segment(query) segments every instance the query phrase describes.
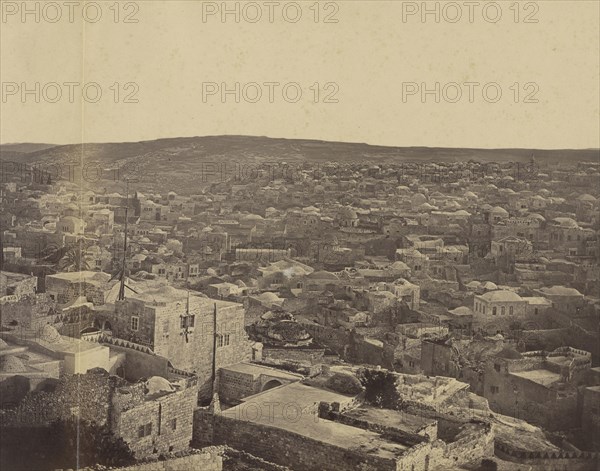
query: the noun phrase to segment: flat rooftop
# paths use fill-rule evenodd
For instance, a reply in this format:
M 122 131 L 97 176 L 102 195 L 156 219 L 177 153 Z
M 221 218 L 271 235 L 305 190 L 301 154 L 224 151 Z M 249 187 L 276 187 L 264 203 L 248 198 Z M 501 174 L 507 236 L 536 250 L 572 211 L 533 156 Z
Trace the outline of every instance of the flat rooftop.
M 394 427 L 403 431 L 411 433 L 416 433 L 424 427 L 435 424 L 436 420 L 426 417 L 422 417 L 404 412 L 387 409 L 381 409 L 368 406 L 362 406 L 344 412 L 344 415 L 363 420 L 368 422 L 386 426 Z
M 520 377 L 531 381 L 544 386 L 549 386 L 554 383 L 559 381 L 561 379 L 561 375 L 550 371 L 545 369 L 538 369 L 534 370 L 517 372 L 510 372 L 511 375 Z
M 304 379 L 302 375 L 287 372 L 265 366 L 243 362 L 220 368 L 221 370 L 247 374 L 252 375 L 256 378 L 261 375 L 275 376 L 284 379 L 288 379 L 292 381 Z
M 378 433 L 319 418 L 313 410 L 320 401 L 347 403 L 352 400 L 354 396 L 348 396 L 295 382 L 252 396 L 242 403 L 223 412 L 224 416 L 252 422 L 285 430 L 344 449 L 360 452 L 389 459 L 394 459 L 403 454 L 409 447 L 382 439 Z M 279 404 L 279 407 L 275 406 L 267 408 L 267 404 Z

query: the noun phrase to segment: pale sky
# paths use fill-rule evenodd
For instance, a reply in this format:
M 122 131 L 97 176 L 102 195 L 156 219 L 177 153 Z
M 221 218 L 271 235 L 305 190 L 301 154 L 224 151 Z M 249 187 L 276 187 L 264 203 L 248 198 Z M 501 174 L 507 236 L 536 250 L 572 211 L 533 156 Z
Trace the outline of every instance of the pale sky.
M 512 0 L 496 2 L 503 17 L 493 24 L 498 7 L 474 7 L 472 24 L 464 1 L 453 3 L 461 8 L 462 18 L 453 24 L 457 11 L 440 2 L 440 21 L 413 11 L 421 2 L 347 0 L 320 4 L 315 22 L 315 1 L 278 2 L 270 23 L 268 2 L 241 2 L 239 23 L 231 13 L 223 23 L 219 12 L 203 19 L 203 14 L 220 8 L 221 2 L 183 1 L 151 1 L 121 2 L 116 23 L 114 1 L 97 2 L 102 16 L 96 23 L 85 21 L 81 2 L 71 13 L 62 0 L 40 12 L 39 23 L 33 13 L 22 18 L 21 2 L 2 2 L 0 72 L 2 87 L 0 143 L 29 142 L 62 143 L 140 141 L 168 137 L 234 134 L 360 142 L 379 145 L 449 147 L 600 148 L 600 62 L 599 34 L 600 2 L 594 0 L 522 2 L 518 13 Z M 81 85 L 95 82 L 103 92 L 97 104 L 82 101 Z M 221 97 L 222 84 L 233 91 L 239 83 L 239 104 L 234 93 Z M 422 85 L 433 90 L 438 82 L 439 104 L 434 93 L 421 97 Z M 86 9 L 87 18 L 94 21 L 99 9 L 95 5 Z M 94 101 L 94 84 L 87 87 L 89 101 Z M 298 85 L 303 96 L 293 104 Z M 263 18 L 252 24 L 259 7 Z M 124 23 L 127 14 L 138 23 Z M 302 15 L 296 23 L 290 22 L 300 11 Z M 70 86 L 74 92 L 73 104 L 69 98 Z M 498 89 L 503 95 L 493 104 Z M 33 11 L 37 2 L 27 2 Z M 22 95 L 25 87 L 34 92 Z

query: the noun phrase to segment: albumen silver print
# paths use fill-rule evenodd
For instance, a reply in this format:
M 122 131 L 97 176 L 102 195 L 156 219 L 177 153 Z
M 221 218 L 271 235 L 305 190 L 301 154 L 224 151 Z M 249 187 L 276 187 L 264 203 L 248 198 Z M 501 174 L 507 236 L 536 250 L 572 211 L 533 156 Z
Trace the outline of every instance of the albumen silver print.
M 600 3 L 586 0 L 418 1 L 351 0 L 245 1 L 157 0 L 0 1 L 0 468 L 5 471 L 600 471 Z

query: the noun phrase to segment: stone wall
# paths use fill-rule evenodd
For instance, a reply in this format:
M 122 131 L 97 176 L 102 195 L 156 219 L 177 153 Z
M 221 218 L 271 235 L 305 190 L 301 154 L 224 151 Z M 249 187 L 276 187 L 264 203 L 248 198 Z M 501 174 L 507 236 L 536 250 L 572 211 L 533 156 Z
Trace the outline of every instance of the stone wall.
M 15 409 L 0 411 L 0 425 L 8 426 L 46 425 L 55 420 L 60 419 L 66 420 L 77 414 L 83 420 L 94 421 L 100 425 L 106 424 L 109 418 L 111 391 L 114 387 L 114 381 L 118 379 L 104 374 L 91 373 L 64 376 L 57 385 L 55 392 L 30 392 Z
M 226 402 L 233 401 L 238 401 L 246 397 L 260 392 L 260 381 L 255 379 L 253 374 L 221 369 L 219 371 L 219 395 L 221 399 Z
M 274 360 L 274 361 L 281 360 L 288 360 L 309 365 L 321 363 L 324 355 L 325 349 L 317 349 L 313 348 L 309 349 L 305 348 L 279 348 L 267 346 L 265 345 L 262 350 L 263 354 L 263 360 L 267 362 Z
M 395 460 L 373 456 L 343 448 L 336 447 L 304 436 L 281 429 L 251 422 L 241 421 L 215 414 L 212 419 L 214 444 L 226 444 L 234 448 L 240 448 L 251 454 L 262 458 L 268 461 L 295 469 L 301 469 L 305 471 L 346 471 L 356 469 L 363 469 L 383 471 L 396 471 L 396 465 Z M 204 427 L 210 426 L 211 421 L 204 416 Z
M 155 400 L 142 402 L 135 407 L 115 413 L 113 429 L 115 434 L 123 438 L 128 444 L 137 457 L 142 457 L 162 454 L 177 451 L 186 450 L 189 446 L 192 439 L 193 427 L 193 413 L 196 402 L 196 392 L 194 388 L 188 388 L 183 391 L 168 395 Z M 151 423 L 151 432 L 141 438 L 139 432 L 141 427 L 145 427 Z
M 55 313 L 54 309 L 57 304 L 46 294 L 33 295 L 20 297 L 17 301 L 2 303 L 0 309 L 0 325 L 5 326 L 11 326 L 18 330 L 19 328 L 28 329 L 36 329 L 48 323 L 54 324 L 55 318 Z
M 112 468 L 119 471 L 180 471 L 184 470 L 219 471 L 223 470 L 223 461 L 222 452 L 215 448 L 207 450 L 191 450 L 187 452 L 179 452 L 166 455 L 164 459 L 159 460 L 158 458 L 138 462 L 135 465 L 117 468 Z M 94 467 L 81 469 L 81 471 L 99 471 L 106 468 Z
M 546 452 L 542 452 L 515 450 L 503 443 L 496 442 L 495 447 L 495 455 L 504 460 L 516 462 L 530 467 L 531 471 L 586 471 L 597 470 L 600 465 L 600 453 L 594 452 L 572 451 Z
M 136 381 L 142 378 L 147 378 L 153 376 L 157 376 L 168 377 L 168 360 L 163 357 L 142 352 L 126 347 L 122 347 L 114 344 L 110 344 L 111 351 L 124 353 L 125 357 L 125 361 L 123 362 L 124 378 L 131 382 Z
M 87 300 L 97 306 L 104 304 L 105 293 L 109 287 L 101 286 L 81 280 L 66 280 L 50 276 L 46 278 L 46 292 L 55 296 L 56 302 L 63 304 L 69 303 L 81 296 L 85 297 Z
M 350 334 L 346 330 L 333 328 L 312 323 L 305 323 L 300 320 L 300 322 L 306 331 L 319 343 L 328 347 L 339 355 L 344 355 L 346 345 L 348 345 L 350 338 Z
M 412 446 L 428 440 L 424 437 L 417 434 L 404 431 L 396 427 L 382 425 L 364 420 L 332 410 L 329 404 L 321 402 L 319 408 L 319 417 L 328 420 L 337 422 L 354 427 L 375 432 L 392 441 L 402 444 Z
M 392 460 L 332 445 L 282 429 L 252 422 L 238 420 L 218 414 L 214 415 L 207 409 L 197 409 L 194 418 L 194 443 L 199 444 L 211 443 L 228 445 L 234 448 L 240 448 L 251 454 L 271 462 L 308 471 L 345 471 L 353 469 L 378 470 L 426 471 L 434 469 L 448 469 L 468 463 L 477 462 L 484 458 L 494 456 L 494 435 L 491 425 L 479 422 L 466 423 L 466 429 L 451 442 L 447 443 L 441 440 L 427 441 L 424 437 L 403 432 L 401 437 L 390 430 L 380 430 L 385 438 L 388 431 L 397 439 L 412 438 L 411 447 L 403 454 Z

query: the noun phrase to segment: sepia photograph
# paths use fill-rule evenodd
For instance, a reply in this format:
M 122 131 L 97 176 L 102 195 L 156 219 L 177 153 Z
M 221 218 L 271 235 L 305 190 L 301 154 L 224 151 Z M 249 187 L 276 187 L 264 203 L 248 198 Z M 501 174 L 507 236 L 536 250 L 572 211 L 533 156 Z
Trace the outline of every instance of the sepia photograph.
M 0 0 L 0 470 L 18 471 L 600 471 L 600 2 L 596 0 L 401 1 L 391 0 L 204 1 L 200 0 Z

